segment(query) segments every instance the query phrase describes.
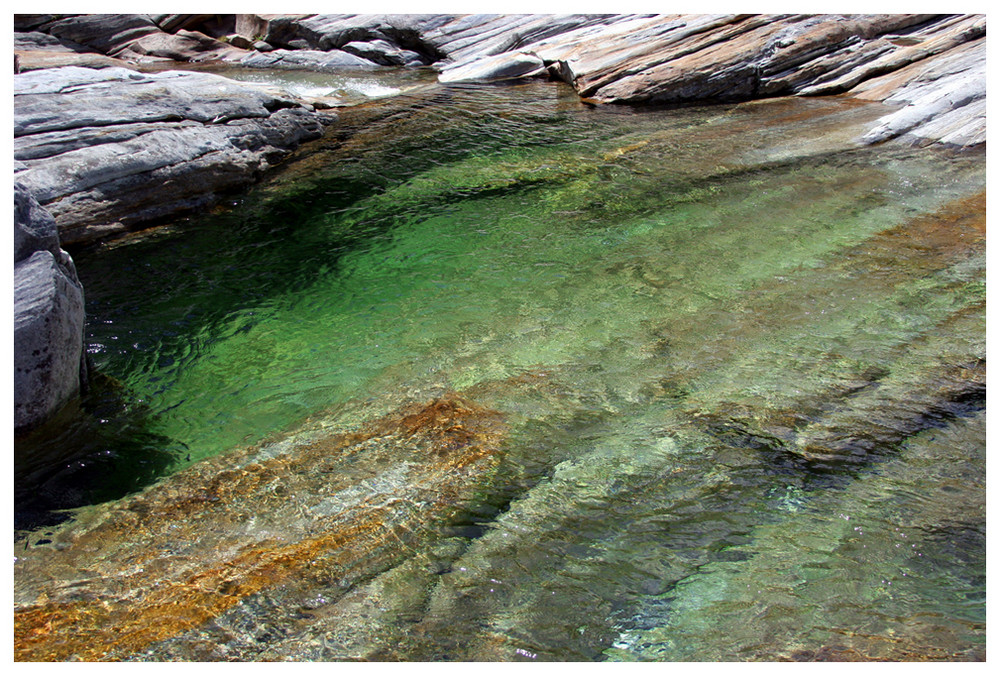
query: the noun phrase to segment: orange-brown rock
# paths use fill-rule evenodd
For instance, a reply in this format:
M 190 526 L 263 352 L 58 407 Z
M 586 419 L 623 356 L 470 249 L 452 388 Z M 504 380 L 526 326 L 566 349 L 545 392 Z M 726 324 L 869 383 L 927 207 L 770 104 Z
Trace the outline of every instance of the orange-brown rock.
M 318 433 L 205 461 L 128 500 L 85 513 L 49 545 L 30 547 L 16 560 L 15 653 L 16 660 L 115 660 L 130 657 L 150 644 L 188 631 L 257 594 L 281 602 L 318 588 L 336 594 L 338 580 L 348 576 L 371 576 L 387 568 L 430 534 L 442 530 L 467 506 L 498 461 L 505 424 L 498 413 L 452 395 L 420 405 L 412 405 L 351 431 L 328 435 Z

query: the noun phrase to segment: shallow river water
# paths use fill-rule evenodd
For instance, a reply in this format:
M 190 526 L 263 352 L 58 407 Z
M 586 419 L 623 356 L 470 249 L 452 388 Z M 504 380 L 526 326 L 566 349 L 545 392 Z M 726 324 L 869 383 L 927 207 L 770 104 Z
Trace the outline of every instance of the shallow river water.
M 219 209 L 74 256 L 88 296 L 88 351 L 101 375 L 96 391 L 62 428 L 20 443 L 18 514 L 15 644 L 22 659 L 582 660 L 984 659 L 985 646 L 985 156 L 899 146 L 860 148 L 852 142 L 886 109 L 830 97 L 662 110 L 588 107 L 561 84 L 442 88 L 413 81 L 394 97 L 339 111 L 341 123 L 260 185 Z M 85 504 L 60 526 L 57 509 Z

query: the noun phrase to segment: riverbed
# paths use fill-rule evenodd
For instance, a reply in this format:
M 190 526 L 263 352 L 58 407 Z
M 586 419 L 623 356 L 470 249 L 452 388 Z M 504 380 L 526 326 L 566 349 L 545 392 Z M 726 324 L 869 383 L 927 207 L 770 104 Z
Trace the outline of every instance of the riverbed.
M 287 567 L 253 558 L 256 583 L 214 590 L 226 603 L 178 596 L 199 612 L 176 616 L 170 630 L 122 643 L 83 621 L 77 643 L 22 640 L 23 653 L 42 658 L 189 659 L 595 660 L 984 659 L 985 643 L 985 153 L 855 143 L 887 108 L 835 97 L 672 108 L 593 107 L 561 83 L 443 87 L 416 80 L 355 89 L 338 125 L 260 184 L 215 210 L 74 254 L 87 299 L 87 349 L 104 384 L 61 432 L 37 436 L 33 463 L 18 470 L 29 487 L 15 573 L 16 601 L 27 608 L 44 591 L 60 609 L 92 599 L 129 600 L 130 612 L 109 616 L 124 627 L 165 617 L 158 580 L 190 581 L 195 559 L 239 569 L 251 548 L 290 547 Z M 209 484 L 226 511 L 179 508 L 170 520 L 145 521 L 165 491 L 200 496 Z M 255 472 L 265 466 L 276 483 L 220 492 L 228 472 Z M 126 511 L 132 527 L 153 534 L 183 533 L 183 546 L 125 535 Z M 73 551 L 103 527 L 92 561 Z M 426 466 L 413 458 L 422 436 L 437 455 Z M 347 523 L 370 534 L 339 540 Z M 73 566 L 85 566 L 88 574 L 68 585 Z

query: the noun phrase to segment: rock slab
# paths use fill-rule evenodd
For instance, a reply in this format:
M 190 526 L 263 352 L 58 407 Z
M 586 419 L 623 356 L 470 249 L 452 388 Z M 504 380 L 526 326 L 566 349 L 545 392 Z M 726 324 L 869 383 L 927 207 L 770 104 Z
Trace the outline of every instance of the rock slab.
M 898 137 L 914 143 L 974 147 L 985 143 L 985 15 L 944 14 L 465 14 L 372 14 L 136 15 L 15 15 L 15 29 L 36 38 L 17 38 L 23 68 L 68 61 L 99 65 L 93 59 L 115 57 L 136 62 L 169 58 L 180 61 L 220 60 L 255 67 L 329 71 L 434 65 L 443 83 L 479 82 L 551 76 L 570 83 L 582 97 L 596 103 L 652 104 L 747 100 L 777 96 L 846 94 L 906 107 L 897 115 L 888 117 L 861 142 L 874 143 Z M 39 34 L 59 41 L 46 43 Z M 237 44 L 260 51 L 238 50 Z
M 212 74 L 172 71 L 145 75 L 128 69 L 66 67 L 33 71 L 14 76 L 14 138 L 15 176 L 55 218 L 63 245 L 84 242 L 140 224 L 206 206 L 218 200 L 224 191 L 248 184 L 306 140 L 316 138 L 337 118 L 329 113 L 320 113 L 283 92 L 243 84 Z
M 548 75 L 569 82 L 581 96 L 597 103 L 634 104 L 668 104 L 707 101 L 737 101 L 791 95 L 806 96 L 842 94 L 904 106 L 861 140 L 867 144 L 900 137 L 916 142 L 971 147 L 985 143 L 985 111 L 986 21 L 983 15 L 672 15 L 546 16 L 475 16 L 452 19 L 428 30 L 421 36 L 444 56 L 437 64 L 442 82 L 453 83 Z M 302 23 L 330 30 L 345 23 L 312 18 Z M 329 31 L 322 39 L 335 42 Z
M 601 104 L 665 104 L 711 101 L 737 101 L 789 95 L 806 96 L 842 94 L 904 106 L 897 114 L 889 115 L 861 141 L 870 144 L 897 137 L 920 144 L 937 143 L 965 148 L 985 144 L 985 16 L 930 14 L 694 14 L 438 15 L 428 14 L 316 15 L 272 15 L 268 21 L 268 41 L 283 47 L 286 53 L 303 52 L 299 59 L 285 57 L 284 67 L 304 67 L 327 54 L 344 68 L 356 65 L 343 59 L 344 51 L 388 66 L 401 64 L 395 55 L 407 50 L 410 57 L 402 65 L 434 64 L 442 83 L 480 82 L 551 76 L 571 84 L 583 98 Z
M 71 257 L 60 248 L 55 221 L 39 204 L 24 185 L 15 183 L 14 209 L 14 424 L 16 432 L 26 431 L 44 422 L 78 394 L 86 378 L 85 352 L 83 348 L 84 328 L 84 295 Z

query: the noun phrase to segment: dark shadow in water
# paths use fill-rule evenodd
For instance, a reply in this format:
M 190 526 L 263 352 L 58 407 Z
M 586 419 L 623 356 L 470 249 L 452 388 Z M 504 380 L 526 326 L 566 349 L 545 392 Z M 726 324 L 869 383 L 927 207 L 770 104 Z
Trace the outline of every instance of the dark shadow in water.
M 29 531 L 57 524 L 69 518 L 68 510 L 119 498 L 140 489 L 156 480 L 178 456 L 183 459 L 184 449 L 168 438 L 145 431 L 147 418 L 142 408 L 129 401 L 128 395 L 113 379 L 92 373 L 90 391 L 78 401 L 70 404 L 44 426 L 14 440 L 14 519 L 15 541 L 24 539 Z
M 24 531 L 59 523 L 69 517 L 60 511 L 122 497 L 158 479 L 175 460 L 184 460 L 187 451 L 173 440 L 147 431 L 149 415 L 112 381 L 153 365 L 182 367 L 183 357 L 208 337 L 235 311 L 258 306 L 288 290 L 307 284 L 336 266 L 344 255 L 388 236 L 408 216 L 386 210 L 367 211 L 361 219 L 351 210 L 358 201 L 400 184 L 432 166 L 461 159 L 488 146 L 497 151 L 510 148 L 511 135 L 495 133 L 506 122 L 469 115 L 474 124 L 444 125 L 434 131 L 440 142 L 428 144 L 427 137 L 400 139 L 358 157 L 340 157 L 338 162 L 322 162 L 307 180 L 308 190 L 294 184 L 277 192 L 252 190 L 232 195 L 228 208 L 174 221 L 168 228 L 152 230 L 130 241 L 70 248 L 87 295 L 86 347 L 99 374 L 92 392 L 67 408 L 45 427 L 15 441 L 15 531 Z M 518 146 L 549 142 L 557 129 L 517 137 Z M 337 137 L 320 142 L 336 147 L 351 135 L 337 128 Z M 545 120 L 554 128 L 561 116 Z

